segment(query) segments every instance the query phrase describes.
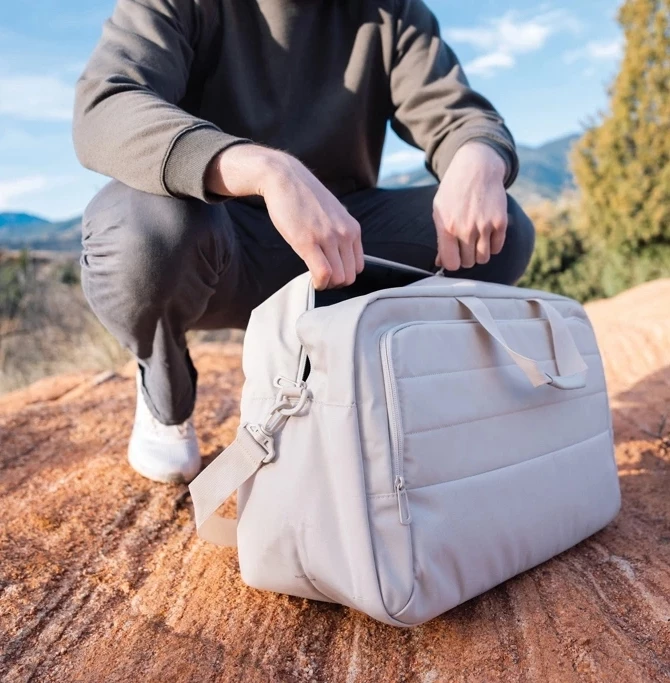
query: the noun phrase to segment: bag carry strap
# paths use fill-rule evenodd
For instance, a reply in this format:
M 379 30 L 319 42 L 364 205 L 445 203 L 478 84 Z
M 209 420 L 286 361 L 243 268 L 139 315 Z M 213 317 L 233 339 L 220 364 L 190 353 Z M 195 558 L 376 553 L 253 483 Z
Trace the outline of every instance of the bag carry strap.
M 256 473 L 264 465 L 275 459 L 274 435 L 291 416 L 300 414 L 311 396 L 304 382 L 295 382 L 279 376 L 275 381 L 275 386 L 280 390 L 265 422 L 259 425 L 247 424 L 240 425 L 235 439 L 213 462 L 190 483 L 189 488 L 194 506 L 197 535 L 207 541 L 220 546 L 237 547 L 237 519 L 223 518 L 216 514 L 218 509 L 239 487 Z
M 189 488 L 194 506 L 196 527 L 198 535 L 205 540 L 220 546 L 235 547 L 237 543 L 237 519 L 223 518 L 216 514 L 217 509 L 247 480 L 263 465 L 268 456 L 267 452 L 248 430 L 246 425 L 241 425 L 238 430 L 236 439 L 195 479 L 190 483 Z
M 548 385 L 565 390 L 580 389 L 586 387 L 586 372 L 588 368 L 577 348 L 564 317 L 547 301 L 540 299 L 532 299 L 528 300 L 539 304 L 547 318 L 551 329 L 555 360 L 558 371 L 556 376 L 542 370 L 537 361 L 522 355 L 508 346 L 498 326 L 484 302 L 476 297 L 457 297 L 458 301 L 466 307 L 490 335 L 505 349 L 516 364 L 525 374 L 534 387 Z

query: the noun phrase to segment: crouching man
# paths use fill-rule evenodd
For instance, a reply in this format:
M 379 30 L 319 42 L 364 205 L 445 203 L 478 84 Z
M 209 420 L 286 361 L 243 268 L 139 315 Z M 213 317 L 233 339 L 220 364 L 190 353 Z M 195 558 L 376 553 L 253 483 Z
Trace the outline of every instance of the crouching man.
M 82 281 L 88 301 L 103 324 L 138 360 L 136 419 L 129 448 L 130 463 L 141 474 L 157 481 L 190 481 L 200 469 L 200 456 L 191 418 L 196 397 L 197 374 L 184 339 L 188 329 L 245 327 L 252 309 L 307 268 L 319 289 L 351 284 L 362 269 L 365 253 L 427 269 L 442 266 L 455 276 L 512 284 L 524 273 L 534 245 L 533 225 L 506 191 L 517 175 L 518 162 L 512 137 L 490 102 L 472 90 L 455 55 L 442 40 L 436 19 L 420 0 L 120 0 L 77 86 L 74 127 L 75 148 L 83 165 L 114 179 L 89 204 L 83 222 Z M 440 182 L 437 186 L 390 190 L 375 188 L 388 121 L 401 138 L 425 151 L 426 164 Z

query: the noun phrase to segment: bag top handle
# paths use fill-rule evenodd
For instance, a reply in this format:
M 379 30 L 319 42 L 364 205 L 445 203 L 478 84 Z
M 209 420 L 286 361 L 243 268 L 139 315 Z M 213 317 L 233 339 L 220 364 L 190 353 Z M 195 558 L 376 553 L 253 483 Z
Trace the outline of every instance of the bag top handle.
M 588 367 L 579 352 L 565 320 L 555 308 L 545 300 L 534 298 L 528 300 L 539 304 L 547 317 L 551 331 L 554 350 L 554 356 L 558 370 L 557 374 L 550 374 L 541 369 L 538 362 L 521 354 L 509 347 L 489 310 L 482 300 L 476 297 L 456 297 L 459 302 L 466 307 L 484 328 L 507 352 L 515 363 L 524 373 L 535 388 L 546 384 L 562 390 L 580 389 L 586 387 L 586 373 Z

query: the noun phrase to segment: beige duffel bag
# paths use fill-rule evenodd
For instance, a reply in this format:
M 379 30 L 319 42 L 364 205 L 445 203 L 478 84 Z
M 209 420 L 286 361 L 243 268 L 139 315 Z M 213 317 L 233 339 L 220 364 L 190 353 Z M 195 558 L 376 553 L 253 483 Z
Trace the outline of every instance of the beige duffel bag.
M 619 511 L 620 495 L 613 450 L 612 426 L 602 364 L 593 330 L 581 305 L 567 298 L 537 291 L 407 271 L 416 283 L 347 297 L 347 291 L 315 293 L 308 273 L 295 279 L 253 312 L 244 342 L 243 367 L 246 379 L 241 400 L 242 425 L 235 441 L 191 485 L 199 536 L 221 545 L 237 545 L 242 579 L 255 588 L 348 605 L 396 627 L 420 624 L 567 549 L 608 524 Z M 221 518 L 216 510 L 238 489 L 238 521 Z

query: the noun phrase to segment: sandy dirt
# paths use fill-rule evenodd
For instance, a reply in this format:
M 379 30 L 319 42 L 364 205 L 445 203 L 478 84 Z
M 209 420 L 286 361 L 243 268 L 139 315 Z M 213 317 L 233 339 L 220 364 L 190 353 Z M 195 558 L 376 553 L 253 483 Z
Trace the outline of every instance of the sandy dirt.
M 129 366 L 117 373 L 71 375 L 47 380 L 0 399 L 0 679 L 4 681 L 166 682 L 236 681 L 415 682 L 624 682 L 670 681 L 670 416 L 662 432 L 662 418 L 670 412 L 670 280 L 652 283 L 588 307 L 604 354 L 614 417 L 623 501 L 622 513 L 609 527 L 567 552 L 423 626 L 399 631 L 345 608 L 256 591 L 241 584 L 234 550 L 213 548 L 196 538 L 187 487 L 154 485 L 132 472 L 124 457 L 134 409 L 133 369 Z M 242 380 L 239 345 L 201 345 L 193 352 L 202 377 L 196 419 L 203 453 L 210 458 L 232 439 L 238 420 L 238 400 Z

